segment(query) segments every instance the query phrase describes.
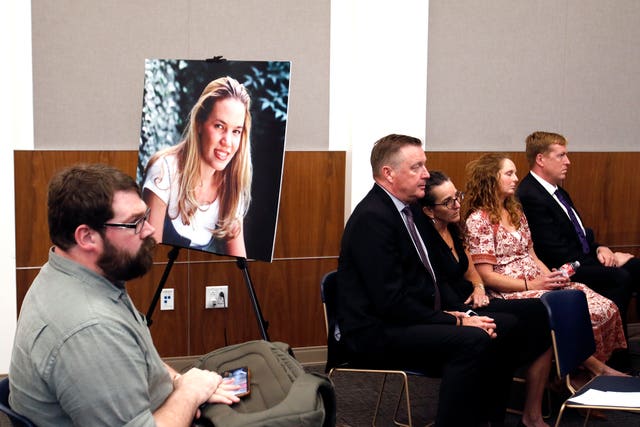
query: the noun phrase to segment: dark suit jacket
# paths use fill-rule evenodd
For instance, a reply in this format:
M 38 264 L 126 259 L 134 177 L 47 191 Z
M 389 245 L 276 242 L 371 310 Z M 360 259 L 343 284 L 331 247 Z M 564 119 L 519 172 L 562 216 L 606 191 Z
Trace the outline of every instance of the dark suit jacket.
M 435 289 L 432 278 L 421 261 L 401 216 L 390 197 L 382 188 L 375 184 L 373 188 L 357 206 L 347 222 L 342 239 L 337 278 L 337 295 L 339 303 L 337 307 L 338 322 L 344 336 L 348 338 L 353 351 L 360 352 L 383 350 L 388 340 L 388 332 L 394 328 L 415 324 L 456 324 L 453 316 L 433 309 Z
M 535 251 L 539 258 L 550 268 L 556 268 L 567 262 L 579 260 L 583 265 L 594 263 L 595 251 L 599 245 L 594 239 L 593 231 L 585 226 L 586 236 L 590 246 L 590 253 L 585 255 L 582 251 L 582 247 L 577 234 L 568 216 L 558 203 L 529 172 L 524 178 L 519 185 L 516 193 L 522 205 L 530 227 Z M 559 191 L 563 193 L 573 208 L 573 203 L 568 193 L 559 186 Z M 574 211 L 579 215 L 574 206 Z

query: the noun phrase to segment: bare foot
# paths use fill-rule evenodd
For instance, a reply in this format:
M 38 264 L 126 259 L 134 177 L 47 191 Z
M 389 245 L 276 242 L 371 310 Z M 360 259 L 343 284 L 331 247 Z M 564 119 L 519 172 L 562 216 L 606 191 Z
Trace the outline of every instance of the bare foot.
M 613 376 L 630 376 L 617 370 L 612 368 L 601 361 L 597 359 L 593 356 L 584 361 L 583 367 L 594 376 L 604 375 Z
M 606 365 L 605 364 L 602 370 L 599 375 L 616 376 L 621 376 L 626 377 L 631 376 L 610 367 Z
M 606 376 L 617 376 L 626 377 L 631 376 L 610 367 L 603 363 L 595 371 L 587 370 L 580 370 L 575 373 L 571 375 L 571 385 L 577 390 L 584 386 L 588 382 L 594 377 L 603 375 Z

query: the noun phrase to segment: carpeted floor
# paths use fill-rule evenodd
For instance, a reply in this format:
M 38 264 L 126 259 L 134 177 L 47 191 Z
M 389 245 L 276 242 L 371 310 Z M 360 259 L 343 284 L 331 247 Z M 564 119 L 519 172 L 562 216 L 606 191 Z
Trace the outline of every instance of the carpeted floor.
M 336 373 L 333 378 L 336 391 L 337 405 L 337 427 L 358 427 L 371 425 L 378 390 L 382 379 L 381 375 L 358 373 Z M 422 377 L 410 377 L 410 393 L 414 426 L 424 426 L 433 421 L 435 416 L 439 380 Z M 385 388 L 381 409 L 376 426 L 393 426 L 393 414 L 401 386 L 401 379 L 390 377 Z M 606 420 L 590 419 L 589 427 L 640 427 L 640 414 L 620 411 L 606 411 Z M 561 425 L 565 427 L 583 426 L 584 418 L 575 411 L 568 409 L 563 416 Z M 552 416 L 545 421 L 549 424 L 554 425 L 560 404 L 559 398 L 555 397 L 552 400 Z M 522 386 L 515 385 L 513 392 L 513 407 L 521 405 Z M 508 413 L 505 422 L 506 427 L 517 426 L 520 419 L 519 415 Z M 309 372 L 324 373 L 324 366 L 317 365 L 305 367 Z M 398 415 L 401 421 L 406 422 L 406 412 L 403 405 Z M 465 410 L 464 403 L 461 401 L 460 410 Z

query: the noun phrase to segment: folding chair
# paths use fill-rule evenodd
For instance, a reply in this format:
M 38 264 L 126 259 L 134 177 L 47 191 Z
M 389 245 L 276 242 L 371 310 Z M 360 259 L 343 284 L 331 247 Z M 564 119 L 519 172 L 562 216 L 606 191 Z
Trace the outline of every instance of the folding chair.
M 559 426 L 565 408 L 587 409 L 584 426 L 587 425 L 591 409 L 610 410 L 622 410 L 640 412 L 640 405 L 634 406 L 615 405 L 601 399 L 596 396 L 587 403 L 577 403 L 575 398 L 589 392 L 597 391 L 616 392 L 635 392 L 640 393 L 640 378 L 632 377 L 608 376 L 597 376 L 582 387 L 576 390 L 571 383 L 570 376 L 583 362 L 595 352 L 595 342 L 585 293 L 578 290 L 569 289 L 549 292 L 542 295 L 541 299 L 548 311 L 558 376 L 566 379 L 566 386 L 572 394 L 561 406 L 555 425 Z
M 336 320 L 336 270 L 326 274 L 321 281 L 321 294 L 325 317 L 325 324 L 328 336 L 328 355 L 326 369 L 329 379 L 337 372 L 364 373 L 383 374 L 382 383 L 379 390 L 374 414 L 371 426 L 375 426 L 378 415 L 386 381 L 389 375 L 397 375 L 401 377 L 402 381 L 402 386 L 395 409 L 393 421 L 395 425 L 413 427 L 412 419 L 408 375 L 425 376 L 425 374 L 415 371 L 391 369 L 372 369 L 353 366 L 345 357 L 342 349 L 342 345 L 339 326 Z M 398 420 L 398 412 L 402 402 L 403 394 L 405 398 L 408 424 L 404 424 Z
M 0 411 L 9 417 L 15 427 L 36 427 L 33 423 L 25 417 L 17 413 L 10 408 L 8 401 L 9 394 L 10 390 L 9 385 L 9 378 L 5 376 L 0 382 Z

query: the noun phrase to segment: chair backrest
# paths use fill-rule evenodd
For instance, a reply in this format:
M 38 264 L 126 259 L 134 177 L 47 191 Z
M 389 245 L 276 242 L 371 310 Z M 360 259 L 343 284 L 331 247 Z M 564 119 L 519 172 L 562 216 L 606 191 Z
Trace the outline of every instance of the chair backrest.
M 584 361 L 595 353 L 596 348 L 586 296 L 581 290 L 567 289 L 547 292 L 540 297 L 547 309 L 552 335 L 558 375 L 562 377 L 575 371 Z
M 325 326 L 328 335 L 330 331 L 335 331 L 336 318 L 335 307 L 337 276 L 337 271 L 328 272 L 321 280 L 320 289 L 321 287 L 321 297 L 324 309 L 325 319 Z
M 328 373 L 333 367 L 346 366 L 349 362 L 349 358 L 348 353 L 341 338 L 340 328 L 337 319 L 336 308 L 337 296 L 336 292 L 337 288 L 337 271 L 331 271 L 323 277 L 320 284 L 321 292 L 321 298 L 323 303 L 325 318 L 325 324 L 327 332 L 327 361 L 325 369 Z
M 33 423 L 25 417 L 17 413 L 10 408 L 8 400 L 10 390 L 9 385 L 9 378 L 5 376 L 0 382 L 0 412 L 6 414 L 13 423 L 14 427 L 35 427 Z

